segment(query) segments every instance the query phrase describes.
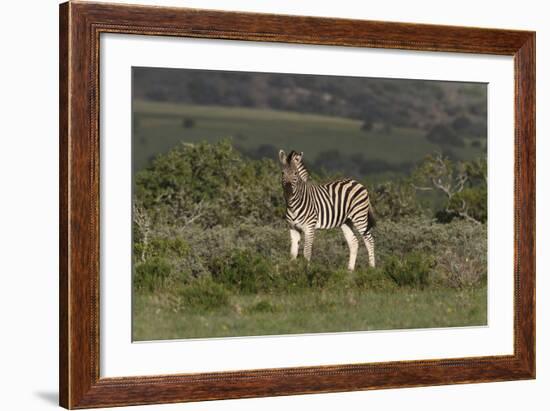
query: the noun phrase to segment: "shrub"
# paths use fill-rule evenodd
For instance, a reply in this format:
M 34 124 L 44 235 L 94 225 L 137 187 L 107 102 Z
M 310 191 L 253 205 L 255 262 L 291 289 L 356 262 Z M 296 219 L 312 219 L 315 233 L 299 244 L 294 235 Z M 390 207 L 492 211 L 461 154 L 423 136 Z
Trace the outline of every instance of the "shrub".
M 393 256 L 387 259 L 384 266 L 384 271 L 398 286 L 407 286 L 424 288 L 426 286 L 430 284 L 430 272 L 435 263 L 433 257 L 420 253 L 416 253 L 407 254 L 404 258 L 400 258 Z
M 384 291 L 397 289 L 397 286 L 394 280 L 386 274 L 385 269 L 376 267 L 378 268 L 370 268 L 367 270 L 360 270 L 356 272 L 354 278 L 354 282 L 355 286 L 361 290 Z
M 272 291 L 279 292 L 287 292 L 291 293 L 296 291 L 300 292 L 305 289 L 309 288 L 322 289 L 338 289 L 348 287 L 350 280 L 350 272 L 333 264 L 325 263 L 319 258 L 308 263 L 301 257 L 296 260 L 289 261 L 285 254 L 284 261 L 275 266 L 273 277 Z M 335 248 L 330 248 L 326 254 L 331 255 L 331 251 Z
M 307 274 L 307 264 L 305 260 L 301 258 L 291 261 L 287 257 L 283 260 L 282 258 L 274 268 L 274 277 L 276 280 L 276 289 L 285 290 L 290 293 L 297 290 L 301 290 L 309 286 L 309 280 Z
M 136 289 L 140 290 L 155 291 L 164 287 L 171 272 L 171 268 L 167 261 L 164 258 L 156 257 L 135 265 L 133 282 Z
M 375 209 L 376 215 L 386 219 L 397 220 L 408 216 L 419 215 L 422 211 L 416 197 L 416 192 L 410 181 L 404 180 L 399 181 L 389 182 L 376 185 L 374 189 L 370 192 Z
M 209 276 L 196 280 L 187 285 L 184 286 L 179 289 L 180 302 L 184 309 L 186 308 L 196 310 L 205 311 L 209 311 L 222 308 L 229 305 L 229 295 L 226 289 L 221 284 L 214 282 Z
M 277 311 L 277 307 L 268 301 L 264 300 L 257 302 L 249 307 L 247 309 L 248 312 L 253 313 L 272 313 Z
M 451 210 L 456 210 L 463 211 L 470 217 L 480 222 L 487 222 L 487 185 L 483 186 L 479 186 L 466 188 L 462 191 L 453 196 L 449 203 L 448 208 Z
M 323 265 L 311 263 L 306 266 L 304 274 L 306 277 L 308 282 L 307 286 L 313 288 L 334 288 L 338 289 L 345 288 L 348 284 L 348 280 L 350 276 L 350 272 L 347 270 L 340 267 L 335 267 L 328 265 Z
M 151 166 L 138 172 L 135 179 L 135 201 L 151 212 L 151 217 L 155 223 L 164 222 L 186 226 L 194 224 L 209 228 L 219 225 L 233 225 L 244 221 L 251 220 L 265 224 L 280 220 L 284 214 L 284 201 L 280 184 L 280 171 L 276 162 L 272 160 L 246 160 L 232 146 L 228 139 L 215 144 L 182 144 L 163 154 L 156 157 Z
M 445 285 L 454 288 L 471 288 L 486 282 L 487 276 L 487 265 L 485 259 L 473 258 L 466 253 L 460 250 L 446 250 L 439 256 L 437 268 Z
M 244 293 L 256 293 L 260 291 L 265 291 L 270 289 L 273 282 L 271 271 L 271 264 L 262 256 L 251 252 L 247 250 L 235 250 L 226 255 L 223 255 L 214 259 L 210 267 L 213 279 L 219 283 L 237 290 Z
M 457 233 L 454 243 L 441 246 L 437 251 L 437 258 L 436 273 L 438 276 L 438 281 L 447 287 L 460 288 L 469 288 L 478 286 L 485 283 L 487 278 L 487 252 L 486 231 L 478 228 L 462 224 L 463 228 L 460 233 Z M 479 235 L 481 231 L 485 235 Z
M 177 237 L 171 238 L 159 237 L 155 237 L 150 240 L 150 244 L 148 246 L 148 251 L 150 256 L 159 257 L 183 257 L 189 253 L 190 249 L 189 244 L 182 239 Z
M 367 253 L 361 242 L 355 274 L 347 272 L 348 248 L 340 229 L 316 231 L 311 262 L 308 266 L 301 255 L 296 261 L 290 261 L 288 228 L 283 218 L 284 208 L 279 179 L 280 172 L 274 160 L 255 161 L 242 158 L 228 142 L 216 144 L 183 145 L 157 159 L 151 168 L 139 174 L 136 190 L 137 205 L 134 210 L 134 258 L 136 262 L 134 273 L 136 289 L 155 291 L 160 289 L 179 301 L 187 301 L 188 295 L 203 288 L 212 293 L 291 293 L 311 289 L 315 292 L 357 289 L 389 290 L 400 286 L 423 287 L 429 284 L 454 287 L 473 287 L 486 277 L 486 163 L 481 161 L 456 164 L 447 159 L 426 161 L 418 170 L 417 186 L 428 186 L 434 176 L 440 176 L 442 184 L 456 186 L 458 173 L 469 178 L 462 190 L 453 194 L 452 199 L 436 198 L 430 208 L 448 210 L 466 210 L 479 224 L 467 219 L 448 218 L 448 224 L 441 224 L 429 218 L 420 205 L 418 196 L 410 180 L 397 180 L 376 186 L 368 185 L 379 223 L 374 231 L 378 265 L 377 269 L 367 269 Z M 345 159 L 356 168 L 365 160 L 360 154 Z M 433 186 L 427 193 L 435 197 L 437 192 Z

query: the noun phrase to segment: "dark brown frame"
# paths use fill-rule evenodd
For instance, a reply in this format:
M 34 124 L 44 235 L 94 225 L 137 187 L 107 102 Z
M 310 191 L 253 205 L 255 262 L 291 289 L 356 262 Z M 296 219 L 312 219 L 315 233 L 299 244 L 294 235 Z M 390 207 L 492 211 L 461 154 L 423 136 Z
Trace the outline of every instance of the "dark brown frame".
M 82 408 L 329 392 L 526 379 L 535 378 L 535 32 L 305 17 L 211 11 L 191 9 L 70 2 L 60 5 L 60 322 L 60 405 L 69 408 Z M 514 270 L 515 274 L 514 355 L 502 356 L 311 367 L 118 378 L 100 378 L 99 369 L 99 103 L 99 58 L 100 34 L 105 32 L 131 34 L 263 41 L 415 50 L 513 55 L 515 64 L 515 208 Z

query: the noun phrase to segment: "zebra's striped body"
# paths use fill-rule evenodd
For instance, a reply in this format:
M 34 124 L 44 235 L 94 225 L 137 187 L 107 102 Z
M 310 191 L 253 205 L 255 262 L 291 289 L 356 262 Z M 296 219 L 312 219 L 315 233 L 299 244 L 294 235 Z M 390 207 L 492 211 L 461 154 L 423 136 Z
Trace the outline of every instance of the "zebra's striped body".
M 353 229 L 363 238 L 369 255 L 369 265 L 375 266 L 374 243 L 371 230 L 374 222 L 367 189 L 359 182 L 349 179 L 338 180 L 325 184 L 317 184 L 309 180 L 309 175 L 302 161 L 302 155 L 293 151 L 287 156 L 281 149 L 279 155 L 282 167 L 282 181 L 287 206 L 286 213 L 286 219 L 290 226 L 291 246 L 291 257 L 296 258 L 301 237 L 304 236 L 304 256 L 309 261 L 311 257 L 311 250 L 315 230 L 341 227 L 350 249 L 349 270 L 354 269 L 358 246 L 358 240 Z

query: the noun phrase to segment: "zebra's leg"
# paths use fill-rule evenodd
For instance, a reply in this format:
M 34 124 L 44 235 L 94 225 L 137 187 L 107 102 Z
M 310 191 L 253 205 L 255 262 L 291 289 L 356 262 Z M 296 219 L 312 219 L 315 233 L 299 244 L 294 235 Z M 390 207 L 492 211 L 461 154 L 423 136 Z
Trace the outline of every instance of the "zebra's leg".
M 305 259 L 309 262 L 311 258 L 312 249 L 312 245 L 314 237 L 314 232 L 315 230 L 313 225 L 312 227 L 308 227 L 304 228 L 303 233 L 304 231 L 304 255 Z
M 341 227 L 349 248 L 350 256 L 349 254 L 348 270 L 353 271 L 354 269 L 359 245 L 357 238 L 354 233 L 350 226 L 344 223 Z
M 291 228 L 290 231 L 291 246 L 290 251 L 292 261 L 293 260 L 297 258 L 299 247 L 300 238 L 301 238 L 300 232 L 293 228 Z
M 370 230 L 365 232 L 363 236 L 365 244 L 366 247 L 368 252 L 369 266 L 371 267 L 375 267 L 375 258 L 374 243 L 374 239 L 372 235 L 372 232 Z

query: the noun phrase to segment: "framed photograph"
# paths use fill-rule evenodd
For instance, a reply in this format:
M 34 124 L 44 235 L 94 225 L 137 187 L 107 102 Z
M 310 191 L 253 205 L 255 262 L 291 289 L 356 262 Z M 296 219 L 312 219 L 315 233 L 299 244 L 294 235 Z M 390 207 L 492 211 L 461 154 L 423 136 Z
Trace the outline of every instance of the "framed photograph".
M 60 405 L 70 409 L 527 379 L 535 378 L 535 32 L 214 11 L 194 9 L 70 2 L 60 5 Z

